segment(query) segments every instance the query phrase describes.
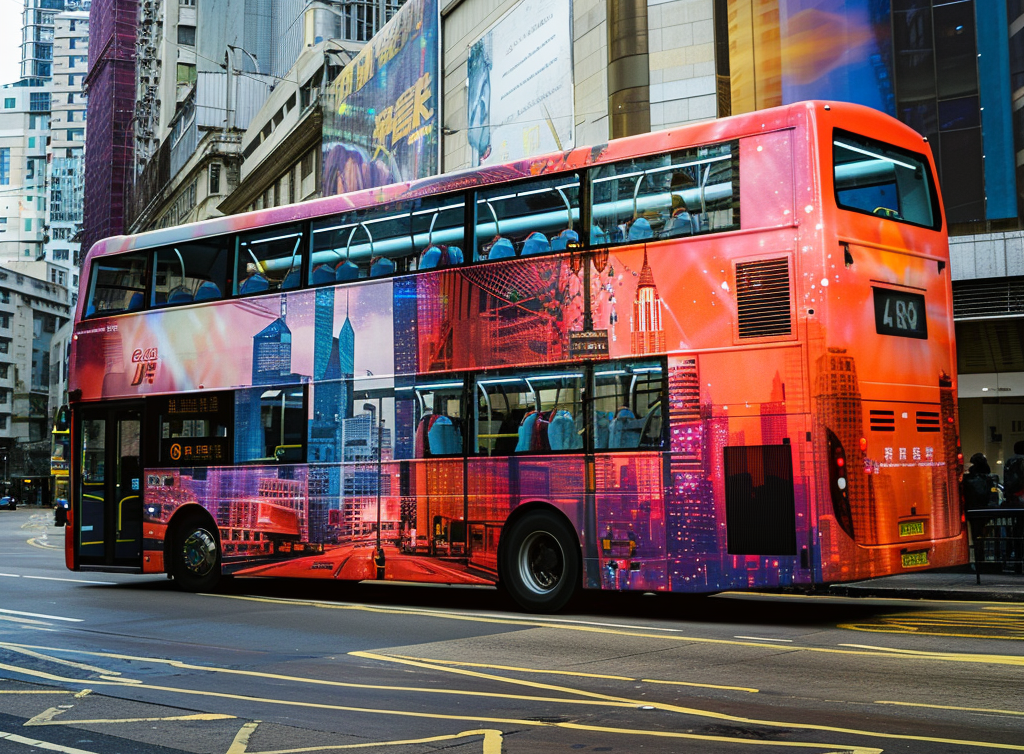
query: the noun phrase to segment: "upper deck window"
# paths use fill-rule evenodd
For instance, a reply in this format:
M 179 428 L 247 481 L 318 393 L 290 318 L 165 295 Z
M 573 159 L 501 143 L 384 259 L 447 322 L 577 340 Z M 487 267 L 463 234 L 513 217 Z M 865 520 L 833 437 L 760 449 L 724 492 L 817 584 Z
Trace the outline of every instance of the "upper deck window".
M 896 221 L 936 229 L 941 227 L 937 195 L 928 161 L 924 156 L 844 131 L 836 130 L 833 136 L 834 177 L 836 200 L 839 207 Z
M 579 225 L 579 206 L 580 180 L 572 173 L 557 177 L 530 181 L 512 186 L 503 185 L 479 191 L 476 200 L 476 261 L 500 259 L 563 250 L 580 245 Z
M 222 298 L 226 289 L 228 264 L 228 239 L 210 239 L 202 241 L 183 243 L 155 250 L 153 306 L 162 306 L 214 300 Z
M 591 171 L 592 211 L 590 242 L 593 246 L 621 243 L 630 243 L 739 229 L 739 210 L 738 149 L 735 143 L 726 143 L 599 166 Z
M 261 231 L 242 234 L 238 237 L 236 259 L 237 293 L 242 295 L 263 292 L 295 289 L 300 286 L 303 255 L 303 233 L 301 225 L 266 228 Z
M 144 307 L 146 282 L 147 254 L 143 252 L 97 257 L 93 263 L 92 279 L 86 311 L 86 317 L 110 315 L 139 310 Z

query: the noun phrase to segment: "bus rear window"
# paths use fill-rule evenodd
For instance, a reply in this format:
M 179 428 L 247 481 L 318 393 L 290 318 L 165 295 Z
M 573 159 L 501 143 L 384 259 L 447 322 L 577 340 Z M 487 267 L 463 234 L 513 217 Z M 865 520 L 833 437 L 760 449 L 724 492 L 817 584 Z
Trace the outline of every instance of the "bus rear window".
M 924 156 L 843 131 L 835 130 L 833 140 L 834 182 L 838 207 L 937 230 L 941 226 L 935 184 L 927 161 Z
M 144 252 L 96 258 L 93 264 L 92 280 L 86 316 L 103 316 L 143 309 L 147 263 L 147 256 Z

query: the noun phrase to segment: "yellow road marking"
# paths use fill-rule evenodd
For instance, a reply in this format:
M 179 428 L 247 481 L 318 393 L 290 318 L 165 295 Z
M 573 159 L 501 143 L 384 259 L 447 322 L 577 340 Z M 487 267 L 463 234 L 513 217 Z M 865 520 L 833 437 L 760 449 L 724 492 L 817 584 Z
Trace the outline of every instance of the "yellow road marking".
M 178 661 L 155 658 L 146 658 L 102 653 L 80 652 L 76 650 L 64 650 L 79 653 L 162 664 L 181 669 L 254 677 L 316 685 L 358 689 L 467 696 L 578 705 L 622 707 L 634 708 L 638 702 L 628 701 L 588 701 L 576 699 L 552 698 L 524 695 L 517 695 L 478 691 L 399 686 L 378 684 L 365 684 L 325 680 L 312 678 L 189 664 Z M 116 681 L 127 684 L 139 685 L 143 682 L 130 678 L 103 676 L 99 679 L 109 681 Z M 91 670 L 95 670 L 90 666 L 54 659 L 57 663 Z M 45 655 L 29 652 L 34 656 L 48 659 Z M 0 647 L 17 646 L 0 643 Z
M 1017 716 L 1024 716 L 1024 711 L 1018 711 L 986 708 L 966 707 L 928 704 L 893 701 L 876 701 L 875 704 L 915 707 L 975 712 L 1010 715 Z
M 143 684 L 131 687 L 168 693 L 236 700 L 252 703 L 424 719 L 469 721 L 484 723 L 536 727 L 548 727 L 601 733 L 748 744 L 769 747 L 807 748 L 852 751 L 879 751 L 856 746 L 803 742 L 770 741 L 652 730 L 617 728 L 571 723 L 556 723 L 514 718 L 498 718 L 470 715 L 459 715 L 361 707 L 257 697 L 229 693 Z M 895 740 L 941 743 L 972 747 L 1024 751 L 1024 745 L 1020 745 L 885 733 L 820 725 L 787 722 L 765 721 L 664 704 L 653 704 L 656 709 L 752 725 L 821 731 Z M 0 669 L 55 682 L 73 684 L 96 683 L 1 664 Z M 544 684 L 521 681 L 454 668 L 434 666 L 436 670 L 540 687 Z M 572 693 L 593 697 L 603 696 L 576 689 L 568 689 Z M 382 660 L 414 664 L 418 663 L 380 656 Z M 122 681 L 110 681 L 99 685 L 124 686 Z M 633 706 L 650 703 L 631 700 Z M 351 653 L 355 655 L 373 655 L 369 653 Z
M 460 739 L 468 737 L 483 736 L 483 747 L 482 754 L 501 754 L 502 746 L 502 731 L 494 729 L 485 729 L 465 731 L 455 734 L 441 735 L 424 738 L 377 742 L 372 742 L 308 747 L 258 752 L 250 752 L 247 748 L 248 742 L 260 721 L 245 724 L 236 736 L 227 754 L 302 754 L 310 752 L 421 744 Z
M 863 656 L 874 653 L 822 647 L 811 647 L 794 644 L 788 644 L 783 647 L 756 642 L 665 634 L 648 633 L 642 629 L 624 630 L 546 621 L 537 619 L 524 619 L 496 618 L 460 615 L 456 613 L 410 609 L 380 608 L 362 605 L 334 604 L 296 600 L 287 600 L 237 595 L 200 595 L 205 596 L 282 605 L 287 606 L 304 605 L 320 608 L 386 614 L 427 617 L 478 623 L 530 627 L 671 641 L 685 643 L 699 643 L 732 646 L 756 647 L 762 650 L 832 654 Z M 965 655 L 946 654 L 928 658 L 945 661 L 1024 666 L 1024 656 L 1000 655 Z
M 75 698 L 83 698 L 87 696 L 91 693 L 91 689 L 83 689 L 82 691 L 76 694 L 75 693 Z
M 19 645 L 3 643 L 1 646 L 9 651 L 48 661 L 57 664 L 71 667 L 90 672 L 102 674 L 110 676 L 121 676 L 120 672 L 105 669 L 94 666 L 66 660 L 37 652 L 30 648 Z
M 55 549 L 63 549 L 63 547 L 38 542 L 36 538 L 31 538 L 26 540 L 27 544 L 40 549 L 54 550 Z
M 485 668 L 495 670 L 541 674 L 563 675 L 576 677 L 633 682 L 637 681 L 656 684 L 687 686 L 758 693 L 758 689 L 743 687 L 668 680 L 638 679 L 630 677 L 557 670 L 475 663 L 415 657 L 389 654 L 389 657 L 424 661 L 444 665 Z
M 903 633 L 961 638 L 981 638 L 1005 640 L 1024 640 L 1024 623 L 1019 609 L 990 607 L 978 612 L 964 611 L 938 611 L 927 613 L 899 613 L 881 616 L 873 623 L 838 624 L 840 629 L 885 633 Z
M 118 724 L 144 722 L 179 721 L 206 721 L 230 719 L 236 719 L 233 715 L 206 713 L 174 716 L 109 719 L 93 719 L 55 720 L 54 718 L 67 712 L 67 709 L 51 708 L 25 722 L 24 727 L 29 727 L 49 725 L 69 725 Z

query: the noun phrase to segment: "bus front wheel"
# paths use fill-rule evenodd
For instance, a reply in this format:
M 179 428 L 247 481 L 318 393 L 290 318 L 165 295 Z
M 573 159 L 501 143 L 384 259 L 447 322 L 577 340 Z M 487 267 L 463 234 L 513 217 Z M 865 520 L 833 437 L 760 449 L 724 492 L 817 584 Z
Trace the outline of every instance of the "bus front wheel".
M 548 510 L 536 510 L 515 521 L 506 535 L 508 539 L 502 548 L 501 585 L 519 605 L 528 611 L 550 613 L 563 608 L 575 594 L 580 582 L 579 548 L 573 530 L 563 518 Z
M 171 559 L 172 575 L 182 590 L 193 592 L 213 589 L 221 577 L 221 564 L 220 549 L 214 528 L 200 517 L 192 517 L 182 522 L 176 529 L 171 545 Z

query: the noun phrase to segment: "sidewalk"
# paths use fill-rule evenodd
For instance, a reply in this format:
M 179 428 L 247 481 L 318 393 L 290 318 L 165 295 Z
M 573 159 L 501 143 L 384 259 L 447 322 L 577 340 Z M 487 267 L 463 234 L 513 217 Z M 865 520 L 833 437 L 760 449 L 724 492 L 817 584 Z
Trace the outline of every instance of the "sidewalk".
M 908 573 L 855 582 L 830 585 L 829 594 L 851 597 L 882 597 L 886 598 L 1016 602 L 1024 603 L 1024 575 L 1008 573 L 981 573 L 981 585 L 977 584 L 977 576 L 971 566 Z

